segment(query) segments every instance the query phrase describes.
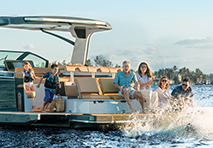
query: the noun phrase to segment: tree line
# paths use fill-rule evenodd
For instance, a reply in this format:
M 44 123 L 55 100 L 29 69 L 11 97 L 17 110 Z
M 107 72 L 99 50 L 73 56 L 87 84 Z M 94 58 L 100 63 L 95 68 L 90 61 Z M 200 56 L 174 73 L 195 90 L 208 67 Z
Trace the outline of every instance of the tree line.
M 165 75 L 166 76 L 171 80 L 173 80 L 175 84 L 177 84 L 181 83 L 181 81 L 185 78 L 189 78 L 192 83 L 201 84 L 206 83 L 206 82 L 208 75 L 204 74 L 199 68 L 196 68 L 195 71 L 190 71 L 189 68 L 184 67 L 180 69 L 175 65 L 174 64 L 173 68 L 167 68 L 159 69 L 159 70 L 154 72 L 153 75 L 156 77 L 154 78 L 159 78 Z

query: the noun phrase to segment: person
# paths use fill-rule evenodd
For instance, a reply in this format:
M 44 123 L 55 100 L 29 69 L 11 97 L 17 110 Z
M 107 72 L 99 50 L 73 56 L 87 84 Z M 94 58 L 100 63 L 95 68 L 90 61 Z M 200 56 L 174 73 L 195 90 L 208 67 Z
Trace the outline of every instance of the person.
M 158 107 L 162 109 L 169 109 L 170 105 L 169 102 L 171 95 L 170 91 L 169 90 L 169 86 L 168 77 L 166 76 L 162 76 L 160 80 L 158 86 L 154 91 L 157 92 L 158 96 Z
M 37 88 L 39 88 L 42 80 L 44 78 L 46 78 L 45 85 L 44 83 L 45 89 L 45 93 L 44 102 L 41 109 L 42 112 L 45 112 L 45 110 L 52 101 L 55 93 L 55 89 L 58 84 L 60 89 L 61 88 L 61 84 L 59 82 L 59 77 L 57 75 L 59 69 L 58 65 L 54 64 L 51 65 L 52 72 L 50 72 L 46 74 L 42 77 L 41 77 L 37 86 Z
M 134 72 L 130 71 L 130 62 L 128 61 L 124 61 L 123 64 L 123 71 L 116 73 L 113 83 L 114 87 L 118 89 L 119 89 L 119 96 L 123 96 L 127 102 L 129 106 L 131 111 L 133 112 L 137 112 L 137 111 L 132 105 L 130 102 L 130 98 L 134 99 L 135 98 L 139 99 L 140 104 L 141 104 L 143 114 L 144 112 L 145 114 L 144 109 L 144 100 L 142 95 L 139 89 L 139 85 L 135 75 Z M 132 87 L 134 81 L 135 87 L 136 85 L 136 90 Z
M 193 104 L 193 92 L 191 87 L 190 86 L 190 80 L 188 78 L 184 78 L 186 79 L 183 79 L 183 81 L 182 85 L 178 86 L 172 91 L 171 96 L 170 103 L 175 111 L 181 110 L 185 107 L 191 106 L 192 108 Z
M 142 90 L 146 89 L 144 90 L 150 90 L 150 88 L 153 83 L 152 78 L 152 74 L 150 69 L 147 63 L 143 62 L 141 62 L 138 67 L 138 73 L 137 71 L 136 76 L 138 80 L 140 85 L 140 89 Z
M 22 71 L 24 79 L 24 85 L 26 92 L 29 91 L 35 91 L 33 84 L 34 79 L 35 80 L 39 80 L 41 78 L 36 77 L 36 76 L 32 68 L 31 64 L 27 61 L 26 60 L 23 64 L 23 71 Z

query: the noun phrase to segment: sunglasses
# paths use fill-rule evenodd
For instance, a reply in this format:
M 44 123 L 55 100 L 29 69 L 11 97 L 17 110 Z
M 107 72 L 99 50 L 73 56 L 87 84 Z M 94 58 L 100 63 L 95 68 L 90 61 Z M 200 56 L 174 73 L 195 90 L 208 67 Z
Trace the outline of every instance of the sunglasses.
M 167 82 L 167 80 L 160 80 L 163 82 Z
M 189 85 L 183 84 L 181 85 L 187 87 Z
M 140 66 L 143 68 L 147 68 L 147 66 Z

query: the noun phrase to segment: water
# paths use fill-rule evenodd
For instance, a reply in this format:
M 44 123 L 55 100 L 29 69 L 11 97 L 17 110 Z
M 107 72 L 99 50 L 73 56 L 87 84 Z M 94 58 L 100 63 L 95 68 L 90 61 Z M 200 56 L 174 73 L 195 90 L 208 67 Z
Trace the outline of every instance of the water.
M 133 123 L 120 127 L 120 129 L 116 131 L 99 131 L 91 129 L 80 130 L 65 128 L 35 127 L 28 127 L 6 126 L 0 126 L 0 147 L 73 147 L 91 148 L 96 147 L 102 148 L 119 147 L 117 148 L 126 147 L 136 148 L 141 147 L 155 147 L 159 148 L 164 147 L 213 147 L 213 125 L 212 127 L 213 119 L 213 85 L 193 85 L 192 88 L 194 93 L 194 97 L 195 109 L 190 108 L 184 111 L 180 114 L 172 115 L 159 112 L 158 116 L 147 118 L 145 122 L 137 122 L 137 118 Z

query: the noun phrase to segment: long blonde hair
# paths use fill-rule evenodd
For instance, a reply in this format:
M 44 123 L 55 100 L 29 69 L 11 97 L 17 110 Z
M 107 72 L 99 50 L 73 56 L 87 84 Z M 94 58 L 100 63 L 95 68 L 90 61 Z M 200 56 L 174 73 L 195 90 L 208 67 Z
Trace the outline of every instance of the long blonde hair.
M 32 66 L 31 65 L 28 61 L 24 61 L 22 65 L 23 65 L 23 69 L 24 67 L 24 65 L 29 65 L 29 70 L 32 70 Z
M 162 79 L 166 78 L 167 80 L 165 88 L 166 89 L 170 88 L 169 87 L 168 77 L 166 76 L 165 76 L 161 77 L 161 78 L 158 85 L 161 89 L 162 88 L 161 85 L 161 83 Z
M 145 62 L 141 62 L 138 67 L 138 73 L 142 78 L 142 73 L 140 67 L 141 69 L 142 64 L 145 64 L 147 67 L 147 69 L 145 73 L 148 77 L 152 78 L 152 73 L 147 63 Z

